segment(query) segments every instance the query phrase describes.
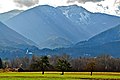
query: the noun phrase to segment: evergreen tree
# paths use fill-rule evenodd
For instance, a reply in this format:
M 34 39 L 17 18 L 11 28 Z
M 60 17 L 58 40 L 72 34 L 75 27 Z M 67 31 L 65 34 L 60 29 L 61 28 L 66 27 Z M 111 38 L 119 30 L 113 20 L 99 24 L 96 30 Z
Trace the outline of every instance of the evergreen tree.
M 66 71 L 70 69 L 71 67 L 70 63 L 66 60 L 62 59 L 58 59 L 57 66 L 57 68 L 61 70 L 62 72 L 61 76 L 62 75 L 64 75 L 64 71 Z
M 3 68 L 2 59 L 0 57 L 0 69 Z
M 44 71 L 50 66 L 49 61 L 47 56 L 43 56 L 40 58 L 38 58 L 33 62 L 32 63 L 30 66 L 32 69 L 33 70 L 41 70 L 43 75 L 44 73 Z
M 47 56 L 43 56 L 42 58 L 41 56 L 41 63 L 40 67 L 41 65 L 42 74 L 44 74 L 45 69 L 46 69 L 50 66 L 49 61 Z

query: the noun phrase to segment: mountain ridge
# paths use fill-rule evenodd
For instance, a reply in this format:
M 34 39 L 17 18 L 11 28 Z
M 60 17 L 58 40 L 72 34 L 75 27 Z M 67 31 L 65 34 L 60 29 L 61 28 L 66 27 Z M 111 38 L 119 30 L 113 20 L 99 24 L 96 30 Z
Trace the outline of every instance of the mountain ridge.
M 75 25 L 64 16 L 60 10 L 53 7 L 52 7 L 45 5 L 44 6 L 40 6 L 35 8 L 33 8 L 24 12 L 19 15 L 18 14 L 16 18 L 15 16 L 12 20 L 10 19 L 6 24 L 12 28 L 13 29 L 25 36 L 29 38 L 30 39 L 31 39 L 39 44 L 42 44 L 40 43 L 45 41 L 44 40 L 49 38 L 50 37 L 54 36 L 61 37 L 68 39 L 75 42 L 79 35 L 81 35 L 81 39 L 82 38 L 84 39 L 87 35 L 88 37 L 87 31 L 86 33 L 82 30 L 78 30 L 75 26 L 77 25 Z M 21 30 L 22 26 L 23 26 L 24 30 Z M 29 33 L 31 32 L 34 32 L 34 36 L 33 34 Z M 38 36 L 33 38 L 35 39 L 32 39 L 35 35 Z M 25 24 L 26 25 L 19 25 L 21 24 Z M 42 34 L 45 36 L 40 35 L 38 34 Z M 24 18 L 27 20 L 25 22 Z M 73 28 L 73 26 L 75 27 L 76 28 Z M 17 18 L 17 20 L 14 19 Z M 32 27 L 33 25 L 34 27 L 34 28 Z M 82 36 L 83 34 L 85 36 Z M 29 34 L 31 35 L 26 35 Z M 25 16 L 23 17 L 21 16 Z M 20 23 L 19 21 L 20 19 Z M 14 23 L 15 21 L 15 25 Z M 45 10 L 46 9 L 48 10 Z M 47 31 L 48 30 L 50 31 Z M 27 30 L 27 33 L 26 32 Z M 29 32 L 28 31 L 31 31 Z
M 19 10 L 15 9 L 16 10 L 7 11 L 9 12 L 0 13 L 0 21 L 4 23 L 4 22 L 13 17 L 21 13 L 22 11 L 23 13 L 23 10 Z

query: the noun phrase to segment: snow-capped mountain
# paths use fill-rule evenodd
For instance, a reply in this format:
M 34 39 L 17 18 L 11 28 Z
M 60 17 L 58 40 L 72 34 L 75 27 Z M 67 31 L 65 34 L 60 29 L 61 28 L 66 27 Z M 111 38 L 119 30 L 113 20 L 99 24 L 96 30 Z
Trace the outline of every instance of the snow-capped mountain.
M 117 17 L 104 14 L 98 13 L 92 13 L 88 11 L 82 7 L 76 5 L 73 5 L 69 6 L 58 7 L 61 11 L 62 9 L 63 14 L 71 21 L 75 24 L 80 26 L 82 29 L 86 31 L 93 36 L 97 34 L 99 34 L 99 33 L 111 28 L 112 27 L 113 27 L 119 24 L 120 20 L 120 17 Z
M 24 11 L 22 10 L 12 10 L 4 13 L 0 13 L 0 21 L 3 22 L 4 22 L 13 17 L 21 13 L 22 12 Z
M 5 30 L 2 26 L 6 26 L 4 24 L 0 23 L 1 26 L 0 30 L 0 40 L 0 45 L 9 46 L 13 46 L 21 44 L 30 45 L 35 44 L 27 39 L 29 39 L 35 42 L 39 45 L 40 48 L 45 48 L 45 49 L 37 50 L 34 52 L 40 55 L 45 54 L 52 54 L 50 55 L 57 53 L 69 53 L 69 55 L 78 56 L 88 54 L 95 56 L 104 53 L 106 53 L 114 55 L 119 54 L 120 50 L 119 48 L 120 46 L 120 24 L 120 17 L 105 14 L 99 13 L 93 13 L 88 11 L 82 7 L 81 7 L 74 5 L 68 6 L 54 7 L 46 5 L 42 5 L 44 6 L 38 6 L 23 12 L 11 18 L 6 21 L 3 22 L 8 26 L 13 29 L 12 31 L 7 26 Z M 119 26 L 115 27 L 113 27 L 117 25 Z M 50 49 L 46 49 L 47 48 L 51 48 Z M 23 36 L 19 35 L 22 34 Z M 25 36 L 26 38 L 22 37 Z M 0 52 L 0 53 L 4 53 L 2 52 Z
M 22 6 L 23 7 L 14 4 L 17 4 L 13 2 L 15 1 L 9 0 L 7 0 L 7 4 L 6 1 L 1 1 L 1 7 L 0 12 L 3 12 L 12 10 L 17 9 L 21 10 L 21 9 L 25 10 L 38 5 L 44 5 L 48 4 L 46 5 L 56 6 L 54 7 L 59 6 L 67 6 L 76 4 L 77 5 L 81 6 L 85 8 L 89 11 L 92 12 L 96 12 L 108 14 L 118 16 L 120 16 L 120 12 L 119 8 L 120 4 L 120 0 L 45 0 L 39 1 L 39 3 L 35 5 L 32 6 L 32 5 L 28 7 L 28 6 L 24 7 Z M 23 1 L 23 4 L 27 5 L 25 4 L 26 2 L 25 0 L 25 3 L 23 0 L 20 1 Z M 30 1 L 31 3 L 32 1 L 32 0 Z M 29 0 L 27 0 L 28 1 L 29 3 Z
M 91 37 L 102 32 L 115 26 L 119 24 L 120 20 L 120 17 L 112 16 L 104 14 L 98 13 L 92 13 L 81 7 L 75 5 L 58 7 L 54 7 L 46 5 L 42 5 L 44 6 L 38 6 L 36 7 L 23 12 L 20 14 L 12 18 L 5 22 L 5 24 L 9 26 L 9 27 L 23 35 L 29 39 L 30 39 L 37 43 L 42 48 L 48 48 L 47 46 L 43 46 L 44 42 L 50 43 L 49 42 L 49 41 L 52 42 L 54 41 L 53 37 L 57 37 L 59 39 L 69 40 L 68 43 L 71 42 L 74 44 L 80 41 L 87 40 Z M 56 48 L 54 44 L 53 42 L 54 47 Z M 59 46 L 57 43 L 56 46 Z M 52 45 L 51 42 L 50 45 Z M 56 39 L 55 41 L 57 41 Z M 61 40 L 60 42 L 62 42 Z
M 54 38 L 52 37 L 57 37 L 64 38 L 64 40 L 68 40 L 73 43 L 75 43 L 81 40 L 84 40 L 91 36 L 89 33 L 84 30 L 79 26 L 70 21 L 61 11 L 60 9 L 52 7 L 47 5 L 42 5 L 44 6 L 39 6 L 26 11 L 8 20 L 6 23 L 9 27 L 23 35 L 29 39 L 33 40 L 35 42 L 41 46 L 39 47 L 43 47 L 43 48 L 45 47 L 40 45 L 45 42 L 45 41 Z
M 70 6 L 66 6 L 58 7 L 61 11 L 62 9 L 63 14 L 69 19 L 73 22 L 80 25 L 83 24 L 88 24 L 90 20 L 88 19 L 90 19 L 90 15 L 91 13 L 86 10 L 82 7 L 80 7 L 76 5 L 72 5 Z

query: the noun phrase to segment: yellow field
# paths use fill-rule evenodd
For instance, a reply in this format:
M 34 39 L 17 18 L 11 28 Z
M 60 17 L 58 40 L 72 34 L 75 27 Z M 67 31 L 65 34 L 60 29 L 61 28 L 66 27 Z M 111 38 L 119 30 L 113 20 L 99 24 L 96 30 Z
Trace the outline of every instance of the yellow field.
M 45 72 L 44 76 L 43 74 L 42 76 L 41 72 L 7 72 L 3 73 L 0 73 L 0 80 L 80 80 L 93 79 L 97 79 L 97 80 L 101 79 L 99 80 L 104 79 L 111 80 L 109 79 L 114 80 L 112 79 L 117 80 L 115 79 L 120 80 L 120 73 L 118 72 L 93 72 L 93 76 L 90 75 L 90 72 L 65 72 L 65 74 L 63 75 L 59 75 L 62 73 L 60 72 Z

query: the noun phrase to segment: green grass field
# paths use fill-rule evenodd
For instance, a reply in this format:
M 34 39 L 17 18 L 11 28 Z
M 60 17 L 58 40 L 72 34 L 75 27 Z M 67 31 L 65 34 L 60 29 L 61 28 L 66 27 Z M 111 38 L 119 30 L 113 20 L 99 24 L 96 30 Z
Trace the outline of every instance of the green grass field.
M 84 80 L 95 79 L 99 80 L 100 79 L 105 79 L 110 80 L 111 78 L 111 80 L 115 79 L 116 80 L 116 79 L 120 80 L 120 73 L 114 72 L 93 72 L 93 76 L 90 75 L 90 72 L 67 72 L 63 75 L 59 75 L 62 73 L 58 72 L 45 72 L 44 76 L 43 74 L 42 76 L 41 72 L 19 72 L 21 73 L 17 72 L 7 72 L 3 73 L 0 73 L 0 80 Z

